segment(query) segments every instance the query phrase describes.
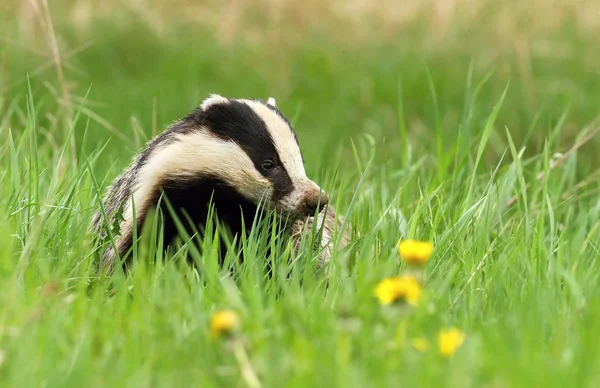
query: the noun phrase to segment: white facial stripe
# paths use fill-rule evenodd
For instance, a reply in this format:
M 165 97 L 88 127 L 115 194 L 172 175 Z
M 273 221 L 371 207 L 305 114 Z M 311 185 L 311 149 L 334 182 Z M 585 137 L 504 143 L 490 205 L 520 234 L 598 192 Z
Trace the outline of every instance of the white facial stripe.
M 285 121 L 281 119 L 278 115 L 269 108 L 261 103 L 249 100 L 242 100 L 247 104 L 258 114 L 265 123 L 270 133 L 281 161 L 294 183 L 300 179 L 306 179 L 306 175 L 299 148 L 297 144 L 293 133 Z
M 215 94 L 211 94 L 209 97 L 204 100 L 201 104 L 201 108 L 202 110 L 206 110 L 208 108 L 213 105 L 227 103 L 228 99 L 219 95 Z
M 279 115 L 266 106 L 258 102 L 250 100 L 241 100 L 247 104 L 259 115 L 266 125 L 270 133 L 281 161 L 292 181 L 295 189 L 281 201 L 281 205 L 291 210 L 295 208 L 296 210 L 308 192 L 320 192 L 320 187 L 311 180 L 307 178 L 299 148 L 293 133 L 291 129 L 286 122 L 279 117 Z
M 268 199 L 272 194 L 272 184 L 256 170 L 254 164 L 245 152 L 234 142 L 220 139 L 210 134 L 205 130 L 199 130 L 192 133 L 178 136 L 178 141 L 154 151 L 154 155 L 149 159 L 149 163 L 142 167 L 133 194 L 137 215 L 146 213 L 150 205 L 149 198 L 163 179 L 176 176 L 196 176 L 203 173 L 210 174 L 220 177 L 226 182 L 230 182 L 242 196 L 255 203 L 263 198 Z M 127 202 L 123 214 L 125 220 L 122 224 L 125 230 L 130 230 L 132 217 L 131 202 Z

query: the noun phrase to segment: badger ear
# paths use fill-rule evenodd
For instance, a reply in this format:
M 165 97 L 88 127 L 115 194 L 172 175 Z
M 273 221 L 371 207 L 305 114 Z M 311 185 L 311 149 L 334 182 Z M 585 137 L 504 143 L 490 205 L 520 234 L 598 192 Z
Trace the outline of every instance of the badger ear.
M 200 106 L 203 111 L 207 110 L 209 107 L 220 104 L 224 104 L 228 102 L 228 99 L 217 94 L 212 94 L 202 102 Z
M 276 107 L 276 102 L 274 98 L 273 97 L 269 97 L 267 101 L 267 105 L 269 105 L 273 107 Z

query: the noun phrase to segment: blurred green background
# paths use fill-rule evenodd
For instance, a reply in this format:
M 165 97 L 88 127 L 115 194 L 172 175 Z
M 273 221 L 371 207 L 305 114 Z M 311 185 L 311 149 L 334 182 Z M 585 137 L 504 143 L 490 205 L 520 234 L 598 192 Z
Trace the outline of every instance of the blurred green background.
M 36 103 L 40 105 L 38 123 L 48 142 L 61 144 L 64 133 L 57 124 L 65 110 L 75 110 L 87 94 L 83 112 L 89 116 L 90 142 L 85 146 L 88 154 L 112 137 L 104 156 L 109 160 L 130 157 L 149 136 L 195 107 L 208 93 L 257 98 L 275 97 L 285 113 L 294 119 L 310 172 L 328 162 L 331 149 L 350 150 L 350 140 L 370 135 L 379 149 L 385 147 L 391 155 L 398 152 L 398 106 L 400 87 L 410 143 L 416 152 L 440 151 L 444 148 L 430 148 L 435 130 L 442 133 L 444 144 L 452 144 L 459 132 L 468 135 L 468 125 L 480 125 L 508 83 L 510 88 L 496 126 L 509 128 L 519 144 L 528 145 L 528 152 L 538 152 L 550 130 L 568 110 L 565 127 L 559 134 L 568 145 L 579 130 L 596 119 L 600 98 L 599 8 L 596 1 L 412 1 L 311 1 L 299 3 L 273 0 L 229 2 L 82 0 L 44 2 L 4 0 L 0 14 L 0 115 L 14 131 L 25 125 L 25 115 L 11 113 L 24 108 L 28 74 Z M 465 117 L 469 70 L 473 70 L 470 93 L 489 71 L 494 73 L 478 92 L 472 119 Z M 491 142 L 491 162 L 508 146 L 503 135 Z M 584 165 L 597 161 L 595 153 L 588 153 Z M 427 156 L 435 165 L 436 153 Z M 76 134 L 78 147 L 83 136 Z M 479 139 L 470 139 L 474 148 Z

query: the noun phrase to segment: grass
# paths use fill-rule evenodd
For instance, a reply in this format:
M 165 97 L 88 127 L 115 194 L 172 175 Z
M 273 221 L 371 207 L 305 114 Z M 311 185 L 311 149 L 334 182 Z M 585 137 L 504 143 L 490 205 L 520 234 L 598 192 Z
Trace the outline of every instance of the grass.
M 246 41 L 227 46 L 214 42 L 212 33 L 196 27 L 173 25 L 159 37 L 136 18 L 126 27 L 103 18 L 94 23 L 93 45 L 58 15 L 53 23 L 60 41 L 63 77 L 14 22 L 3 23 L 7 37 L 0 49 L 0 315 L 0 386 L 246 386 L 250 369 L 263 386 L 586 386 L 598 386 L 600 357 L 595 338 L 600 329 L 599 234 L 597 102 L 600 95 L 594 66 L 598 59 L 587 37 L 568 26 L 546 37 L 552 44 L 569 47 L 573 55 L 550 57 L 532 52 L 528 63 L 531 79 L 524 76 L 520 55 L 496 55 L 483 37 L 458 27 L 449 43 L 431 47 L 417 20 L 394 39 L 344 47 L 315 33 L 294 47 L 258 45 Z M 322 185 L 363 238 L 356 241 L 356 265 L 344 266 L 345 255 L 337 254 L 327 274 L 316 273 L 305 254 L 289 263 L 289 248 L 282 240 L 268 241 L 254 234 L 245 241 L 244 263 L 231 271 L 218 267 L 210 248 L 204 258 L 192 251 L 202 270 L 195 272 L 180 260 L 181 253 L 165 258 L 153 244 L 151 232 L 137 248 L 138 264 L 132 274 L 97 278 L 88 225 L 104 188 L 149 137 L 192 108 L 211 92 L 235 96 L 276 97 L 280 107 L 294 122 L 305 156 L 308 175 Z M 395 247 L 399 240 L 410 237 L 434 242 L 436 251 L 424 270 L 426 297 L 420 307 L 399 311 L 378 304 L 372 292 L 381 279 L 404 272 Z M 225 342 L 211 337 L 209 326 L 213 313 L 230 307 L 241 315 L 241 336 L 248 360 L 236 356 Z M 440 357 L 435 346 L 439 330 L 454 325 L 466 333 L 466 341 L 451 360 Z M 264 247 L 274 245 L 274 277 L 263 277 Z M 424 354 L 410 347 L 412 338 L 427 338 L 434 346 Z M 213 242 L 210 234 L 203 243 L 209 249 Z M 69 47 L 83 49 L 69 56 Z

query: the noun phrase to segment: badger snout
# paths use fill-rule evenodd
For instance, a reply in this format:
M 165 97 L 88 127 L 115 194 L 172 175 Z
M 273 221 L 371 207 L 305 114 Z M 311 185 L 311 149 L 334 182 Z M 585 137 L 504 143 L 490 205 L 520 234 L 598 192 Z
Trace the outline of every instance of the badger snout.
M 313 187 L 307 191 L 302 201 L 300 211 L 304 214 L 308 216 L 315 215 L 315 213 L 319 213 L 328 203 L 328 198 L 325 192 L 322 191 L 320 187 L 313 183 Z
M 316 183 L 308 179 L 300 179 L 295 182 L 293 190 L 289 194 L 279 198 L 276 197 L 273 203 L 277 211 L 288 215 L 295 219 L 314 215 L 321 212 L 328 203 L 328 197 Z

